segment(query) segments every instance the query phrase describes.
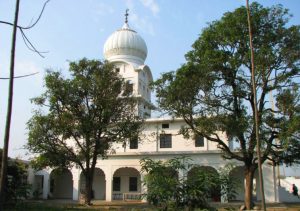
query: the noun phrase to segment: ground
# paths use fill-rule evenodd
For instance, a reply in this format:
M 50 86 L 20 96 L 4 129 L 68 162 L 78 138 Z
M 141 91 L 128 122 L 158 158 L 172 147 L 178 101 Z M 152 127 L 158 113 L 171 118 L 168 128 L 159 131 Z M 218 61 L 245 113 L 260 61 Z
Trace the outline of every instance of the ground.
M 113 202 L 97 201 L 93 201 L 93 205 L 88 207 L 83 205 L 81 205 L 74 201 L 66 200 L 41 200 L 37 201 L 28 201 L 18 204 L 16 208 L 9 208 L 4 210 L 29 211 L 68 211 L 86 211 L 90 210 L 111 211 L 153 211 L 157 210 L 155 207 L 151 206 L 146 203 L 136 202 L 125 202 L 121 201 Z M 267 211 L 300 211 L 300 199 L 298 203 L 277 203 L 267 204 Z M 238 210 L 242 203 L 240 201 L 235 203 L 212 203 L 211 206 L 216 207 L 219 211 L 232 210 Z

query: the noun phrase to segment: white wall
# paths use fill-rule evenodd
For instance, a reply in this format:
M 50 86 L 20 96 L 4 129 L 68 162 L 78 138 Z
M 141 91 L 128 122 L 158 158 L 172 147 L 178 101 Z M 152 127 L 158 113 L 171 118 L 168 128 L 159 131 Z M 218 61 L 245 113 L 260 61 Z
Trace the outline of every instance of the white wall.
M 181 135 L 178 134 L 181 127 L 185 124 L 183 120 L 169 120 L 159 119 L 155 121 L 150 120 L 146 120 L 143 132 L 141 133 L 139 138 L 140 140 L 139 144 L 138 149 L 130 149 L 128 141 L 126 149 L 123 148 L 122 143 L 114 143 L 113 147 L 116 153 L 133 152 L 143 153 L 144 152 L 181 152 L 196 151 L 194 152 L 201 151 L 210 151 L 219 150 L 216 143 L 204 139 L 204 147 L 195 147 L 195 140 L 191 137 L 190 139 L 186 139 Z M 172 148 L 160 148 L 160 134 L 172 134 Z M 226 144 L 227 140 L 225 133 L 218 132 L 218 135 L 223 139 Z M 168 123 L 170 128 L 162 128 L 162 123 Z
M 291 177 L 284 177 L 286 178 L 281 178 L 280 181 L 281 186 L 279 188 L 279 201 L 282 202 L 299 202 L 299 198 L 298 197 L 293 195 L 292 192 L 292 184 L 295 184 L 298 188 L 299 191 L 300 189 L 300 180 L 299 178 Z M 299 195 L 299 192 L 298 193 Z
M 95 199 L 99 199 L 104 200 L 105 198 L 106 187 L 105 180 L 105 176 L 102 170 L 96 169 L 94 176 L 93 186 L 94 196 Z

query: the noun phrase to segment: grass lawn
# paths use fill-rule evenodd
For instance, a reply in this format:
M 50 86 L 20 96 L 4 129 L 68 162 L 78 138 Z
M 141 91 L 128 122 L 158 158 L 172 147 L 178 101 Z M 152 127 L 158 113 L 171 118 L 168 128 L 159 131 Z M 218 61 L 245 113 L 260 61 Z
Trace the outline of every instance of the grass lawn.
M 93 211 L 97 210 L 102 211 L 155 211 L 159 209 L 153 207 L 147 204 L 135 203 L 137 204 L 131 203 L 126 204 L 122 203 L 118 204 L 117 203 L 113 204 L 105 204 L 88 206 L 82 205 L 75 203 L 64 203 L 53 200 L 54 201 L 50 200 L 46 201 L 29 201 L 17 204 L 16 206 L 4 209 L 6 211 L 65 211 L 88 211 L 92 210 Z M 291 204 L 267 204 L 267 211 L 300 211 L 300 203 L 295 203 Z M 229 211 L 238 210 L 240 205 L 236 204 L 232 204 L 228 203 L 229 204 L 216 204 L 212 205 L 220 211 Z M 196 209 L 195 211 L 200 211 L 200 209 Z

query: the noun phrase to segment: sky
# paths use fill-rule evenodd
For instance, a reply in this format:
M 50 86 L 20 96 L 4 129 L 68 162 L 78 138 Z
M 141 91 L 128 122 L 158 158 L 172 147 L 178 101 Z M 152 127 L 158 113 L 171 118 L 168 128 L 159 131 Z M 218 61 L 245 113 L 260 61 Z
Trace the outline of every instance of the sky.
M 220 19 L 225 12 L 231 11 L 245 4 L 245 0 L 51 0 L 46 7 L 44 13 L 39 22 L 35 27 L 24 32 L 38 50 L 49 52 L 44 54 L 44 58 L 29 50 L 24 43 L 19 32 L 17 37 L 15 74 L 16 76 L 38 72 L 35 76 L 15 80 L 13 109 L 10 141 L 9 148 L 9 156 L 24 158 L 30 157 L 24 149 L 27 139 L 26 122 L 31 118 L 34 107 L 29 99 L 39 96 L 43 91 L 43 78 L 47 69 L 61 70 L 66 73 L 68 66 L 68 61 L 75 61 L 85 57 L 89 59 L 98 59 L 103 60 L 103 46 L 107 38 L 116 30 L 123 26 L 125 9 L 129 8 L 129 26 L 142 36 L 148 46 L 148 55 L 145 63 L 151 68 L 154 80 L 158 78 L 161 73 L 177 69 L 185 62 L 184 55 L 190 50 L 193 43 L 199 36 L 202 30 L 210 22 Z M 0 77 L 8 77 L 11 42 L 12 27 L 1 24 L 0 29 Z M 28 26 L 37 18 L 45 0 L 21 0 L 18 26 Z M 300 0 L 260 0 L 259 3 L 265 6 L 270 6 L 276 4 L 281 4 L 293 14 L 290 23 L 300 25 Z M 4 146 L 3 142 L 7 102 L 8 80 L 0 80 L 0 147 Z M 14 17 L 15 1 L 0 0 L 0 21 L 13 22 Z

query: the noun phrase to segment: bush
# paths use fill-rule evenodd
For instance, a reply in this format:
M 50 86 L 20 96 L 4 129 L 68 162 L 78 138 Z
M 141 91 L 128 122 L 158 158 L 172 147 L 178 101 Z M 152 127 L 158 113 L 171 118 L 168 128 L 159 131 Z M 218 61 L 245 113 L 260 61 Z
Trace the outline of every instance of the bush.
M 27 170 L 28 166 L 22 161 L 18 159 L 13 159 L 9 158 L 8 161 L 7 169 L 5 193 L 5 202 L 8 204 L 15 204 L 20 201 L 27 199 L 30 193 L 31 187 L 27 182 Z M 2 155 L 2 151 L 0 148 L 0 155 Z
M 163 210 L 167 210 L 171 207 L 177 210 L 185 208 L 190 209 L 198 208 L 212 210 L 208 203 L 208 199 L 216 200 L 220 200 L 221 194 L 226 195 L 228 199 L 233 199 L 235 195 L 234 186 L 235 181 L 230 178 L 229 173 L 233 168 L 232 164 L 226 166 L 216 174 L 216 172 L 209 168 L 205 169 L 195 166 L 189 164 L 190 158 L 183 156 L 181 157 L 176 157 L 167 161 L 155 161 L 149 158 L 145 158 L 140 161 L 142 168 L 142 172 L 147 173 L 143 182 L 147 187 L 147 192 L 146 197 L 149 203 L 161 208 Z M 188 169 L 193 169 L 192 174 L 185 173 L 180 179 L 178 176 L 178 172 L 187 172 Z

